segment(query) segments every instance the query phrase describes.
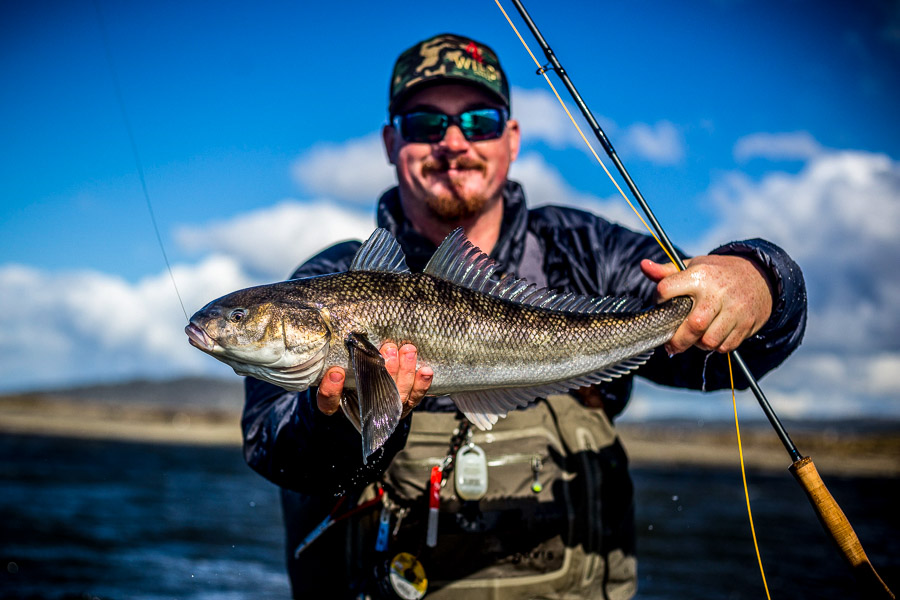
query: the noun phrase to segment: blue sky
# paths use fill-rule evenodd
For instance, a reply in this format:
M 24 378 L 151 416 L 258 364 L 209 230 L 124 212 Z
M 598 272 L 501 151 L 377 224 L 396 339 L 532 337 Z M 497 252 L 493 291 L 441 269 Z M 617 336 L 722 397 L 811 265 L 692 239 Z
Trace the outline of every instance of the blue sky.
M 806 343 L 787 365 L 767 379 L 786 411 L 806 415 L 817 405 L 827 406 L 822 416 L 859 412 L 900 416 L 900 335 L 897 225 L 900 193 L 900 139 L 896 106 L 900 95 L 900 4 L 881 2 L 835 3 L 698 0 L 690 2 L 530 2 L 528 7 L 674 241 L 695 254 L 737 237 L 761 236 L 781 244 L 797 258 L 807 275 L 813 311 Z M 160 230 L 189 312 L 235 287 L 284 277 L 294 265 L 333 240 L 364 235 L 373 225 L 372 202 L 393 180 L 376 138 L 385 117 L 387 81 L 395 55 L 419 39 L 445 31 L 468 34 L 496 49 L 514 86 L 512 111 L 522 124 L 525 147 L 512 175 L 525 183 L 531 204 L 558 202 L 583 206 L 630 224 L 629 210 L 563 118 L 533 64 L 493 1 L 447 3 L 121 2 L 98 0 L 113 62 Z M 183 320 L 154 235 L 118 102 L 94 2 L 39 1 L 0 5 L 0 240 L 0 391 L 80 382 L 193 373 L 228 374 L 186 345 Z M 536 46 L 508 1 L 504 6 L 536 53 Z M 632 411 L 662 410 L 637 398 Z M 821 379 L 821 391 L 800 384 Z

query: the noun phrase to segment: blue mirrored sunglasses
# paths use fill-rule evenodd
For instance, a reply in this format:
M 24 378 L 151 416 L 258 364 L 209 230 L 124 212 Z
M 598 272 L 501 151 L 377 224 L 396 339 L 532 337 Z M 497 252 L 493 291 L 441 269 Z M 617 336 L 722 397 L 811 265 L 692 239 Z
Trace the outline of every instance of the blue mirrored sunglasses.
M 394 116 L 390 122 L 405 141 L 419 143 L 436 143 L 442 141 L 450 124 L 458 126 L 465 137 L 470 142 L 484 141 L 499 138 L 503 133 L 508 117 L 508 110 L 501 108 L 480 108 L 463 112 L 458 115 L 448 115 L 440 112 L 416 111 Z

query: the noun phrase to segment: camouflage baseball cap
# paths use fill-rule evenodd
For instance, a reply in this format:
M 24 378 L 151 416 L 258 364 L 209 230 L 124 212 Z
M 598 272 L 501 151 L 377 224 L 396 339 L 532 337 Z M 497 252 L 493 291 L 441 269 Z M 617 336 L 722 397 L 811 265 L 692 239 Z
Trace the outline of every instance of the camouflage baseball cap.
M 509 105 L 509 85 L 495 52 L 489 47 L 468 38 L 452 34 L 440 34 L 420 42 L 403 52 L 398 58 L 394 67 L 389 90 L 389 110 L 392 114 L 399 104 L 414 91 L 425 85 L 441 81 L 454 80 L 479 86 L 496 96 L 508 109 Z

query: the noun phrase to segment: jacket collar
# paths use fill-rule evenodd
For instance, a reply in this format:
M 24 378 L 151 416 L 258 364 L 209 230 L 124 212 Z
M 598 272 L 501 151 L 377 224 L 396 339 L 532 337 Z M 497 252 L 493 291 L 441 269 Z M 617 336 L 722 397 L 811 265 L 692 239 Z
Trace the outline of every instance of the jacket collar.
M 519 183 L 507 180 L 503 192 L 503 215 L 500 236 L 490 256 L 501 265 L 501 269 L 515 271 L 521 260 L 524 251 L 527 228 L 528 214 L 524 192 Z M 411 270 L 420 272 L 436 249 L 432 242 L 417 232 L 402 211 L 397 186 L 385 191 L 379 200 L 377 210 L 377 225 L 391 231 L 397 239 L 406 256 L 407 263 Z

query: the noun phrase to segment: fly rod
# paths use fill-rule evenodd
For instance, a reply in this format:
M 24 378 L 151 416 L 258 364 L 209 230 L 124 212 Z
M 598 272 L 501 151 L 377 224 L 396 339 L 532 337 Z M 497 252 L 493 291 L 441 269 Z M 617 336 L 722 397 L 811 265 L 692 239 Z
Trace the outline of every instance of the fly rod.
M 774 411 L 751 371 L 735 349 L 731 354 L 747 381 L 760 406 L 793 461 L 790 470 L 805 491 L 820 521 L 837 545 L 862 585 L 867 589 L 868 593 L 895 600 L 894 595 L 877 573 L 865 553 L 847 518 L 827 489 L 810 457 L 802 457 Z M 610 142 L 554 53 L 520 0 L 511 0 L 549 61 L 549 70 L 553 70 L 563 83 L 602 146 L 647 218 L 658 239 L 680 270 L 685 270 L 685 265 Z

